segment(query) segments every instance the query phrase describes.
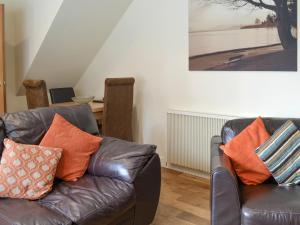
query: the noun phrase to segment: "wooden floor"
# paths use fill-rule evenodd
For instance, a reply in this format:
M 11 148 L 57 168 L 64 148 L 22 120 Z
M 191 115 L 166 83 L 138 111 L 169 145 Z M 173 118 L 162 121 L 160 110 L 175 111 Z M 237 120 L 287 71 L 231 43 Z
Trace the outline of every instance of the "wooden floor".
M 209 205 L 210 192 L 209 190 L 210 186 L 208 180 L 196 177 L 178 172 L 168 169 L 162 168 L 162 184 L 160 200 L 156 217 L 152 225 L 209 225 L 210 212 Z

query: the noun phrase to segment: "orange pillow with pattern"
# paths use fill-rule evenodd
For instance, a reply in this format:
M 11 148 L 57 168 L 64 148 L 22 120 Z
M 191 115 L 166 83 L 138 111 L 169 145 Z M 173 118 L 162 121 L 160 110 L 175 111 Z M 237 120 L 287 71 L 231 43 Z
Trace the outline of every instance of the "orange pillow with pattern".
M 42 140 L 40 146 L 58 147 L 63 149 L 62 157 L 59 163 L 58 168 L 56 173 L 56 177 L 66 181 L 75 181 L 79 178 L 84 175 L 85 171 L 87 170 L 90 157 L 99 147 L 100 143 L 103 139 L 98 136 L 95 136 L 81 130 L 75 126 L 70 123 L 59 114 L 55 114 L 53 121 L 49 129 Z
M 52 189 L 53 182 L 57 166 L 62 154 L 62 149 L 58 148 L 40 147 L 42 146 L 19 144 L 9 139 L 4 139 L 4 149 L 0 164 L 0 197 L 20 198 L 23 199 L 35 200 L 42 197 Z

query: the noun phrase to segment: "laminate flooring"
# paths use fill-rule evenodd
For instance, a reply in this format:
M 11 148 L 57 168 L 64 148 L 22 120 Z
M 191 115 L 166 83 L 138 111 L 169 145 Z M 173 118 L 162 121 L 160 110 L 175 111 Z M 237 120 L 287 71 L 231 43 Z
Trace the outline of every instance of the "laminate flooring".
M 156 216 L 152 225 L 210 225 L 210 210 L 209 206 L 210 190 L 209 180 L 193 176 L 172 170 L 164 168 L 162 168 L 162 182 L 160 200 Z

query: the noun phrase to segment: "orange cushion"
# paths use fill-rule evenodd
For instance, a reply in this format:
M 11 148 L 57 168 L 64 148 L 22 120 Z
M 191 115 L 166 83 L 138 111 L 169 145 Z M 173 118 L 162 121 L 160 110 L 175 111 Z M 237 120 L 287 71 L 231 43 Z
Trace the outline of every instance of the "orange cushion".
M 241 181 L 245 184 L 250 185 L 255 185 L 259 184 L 263 182 L 271 176 L 267 168 L 264 164 L 262 160 L 256 155 L 255 150 L 262 144 L 267 140 L 268 140 L 270 136 L 266 130 L 264 123 L 261 117 L 258 117 L 255 121 L 248 126 L 240 133 L 225 145 L 221 146 L 221 150 L 222 149 L 226 155 L 230 157 L 233 163 L 234 168 Z
M 99 147 L 102 138 L 92 135 L 81 130 L 70 123 L 61 116 L 59 114 L 55 114 L 53 121 L 49 129 L 41 141 L 40 146 L 55 147 L 62 148 L 63 152 L 62 157 L 59 163 L 58 168 L 56 173 L 56 177 L 66 181 L 75 181 L 79 178 L 83 176 L 88 166 L 89 161 L 91 156 Z
M 35 200 L 42 197 L 52 189 L 53 182 L 57 166 L 62 154 L 62 149 L 37 146 L 33 145 L 18 144 L 11 140 L 5 138 L 4 143 L 4 149 L 1 160 L 0 169 L 0 197 L 20 198 L 24 199 Z

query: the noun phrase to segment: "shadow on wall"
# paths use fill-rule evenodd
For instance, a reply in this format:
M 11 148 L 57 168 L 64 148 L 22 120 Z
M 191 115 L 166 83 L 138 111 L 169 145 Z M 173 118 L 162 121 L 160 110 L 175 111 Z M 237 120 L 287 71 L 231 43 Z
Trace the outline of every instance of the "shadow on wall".
M 8 43 L 5 43 L 5 55 L 6 85 L 6 96 L 7 108 L 7 112 L 11 112 L 22 111 L 27 109 L 26 97 L 24 96 L 16 96 L 16 69 L 15 55 L 16 47 Z
M 144 143 L 143 133 L 143 129 L 144 111 L 144 91 L 143 93 L 144 87 L 144 81 L 137 77 L 135 77 L 134 100 L 133 115 L 133 140 L 138 143 Z
M 29 66 L 29 61 L 27 64 L 27 69 L 26 67 L 26 63 L 24 60 L 26 57 L 26 50 L 25 50 L 28 44 L 28 40 L 25 40 L 17 45 L 16 44 L 15 51 L 15 87 L 16 95 L 20 96 L 21 95 L 25 95 L 25 89 L 22 83 L 28 71 L 30 64 Z
M 25 89 L 22 84 L 24 78 L 27 73 L 32 61 L 30 62 L 28 57 L 30 44 L 27 36 L 25 32 L 26 28 L 23 23 L 24 20 L 25 22 L 25 16 L 24 11 L 20 9 L 16 9 L 13 14 L 16 19 L 15 20 L 16 25 L 17 29 L 15 29 L 15 38 L 21 37 L 25 38 L 20 40 L 17 39 L 15 45 L 14 55 L 15 59 L 14 65 L 15 69 L 15 86 L 15 94 L 19 96 L 21 95 L 25 96 Z M 28 62 L 25 61 L 25 59 L 28 59 Z

